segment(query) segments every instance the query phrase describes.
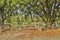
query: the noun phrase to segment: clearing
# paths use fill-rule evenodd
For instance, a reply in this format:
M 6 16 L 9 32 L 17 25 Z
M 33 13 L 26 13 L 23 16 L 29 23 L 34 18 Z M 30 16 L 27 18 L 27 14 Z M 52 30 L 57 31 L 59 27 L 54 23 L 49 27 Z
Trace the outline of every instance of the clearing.
M 40 32 L 42 31 L 36 30 L 17 30 L 19 29 L 15 30 L 8 30 L 0 33 L 0 40 L 60 40 L 60 28 L 56 29 L 48 29 L 44 31 Z

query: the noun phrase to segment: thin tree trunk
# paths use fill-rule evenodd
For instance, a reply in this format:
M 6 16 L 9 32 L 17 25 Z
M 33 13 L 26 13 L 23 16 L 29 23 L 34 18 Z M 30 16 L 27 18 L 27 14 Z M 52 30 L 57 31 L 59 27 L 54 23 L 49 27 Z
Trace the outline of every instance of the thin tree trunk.
M 1 26 L 4 25 L 4 19 L 0 13 L 0 24 Z
M 1 26 L 4 25 L 4 9 L 0 8 L 0 24 Z
M 0 26 L 2 24 L 2 20 L 1 13 L 0 11 Z

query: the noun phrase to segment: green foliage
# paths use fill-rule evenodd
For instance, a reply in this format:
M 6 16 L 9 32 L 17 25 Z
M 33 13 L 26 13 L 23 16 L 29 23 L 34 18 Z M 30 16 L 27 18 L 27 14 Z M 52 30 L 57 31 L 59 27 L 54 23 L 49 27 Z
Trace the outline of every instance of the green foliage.
M 0 0 L 0 8 L 3 8 L 1 9 L 0 9 L 2 12 L 1 11 L 2 15 L 1 13 L 2 19 L 2 21 L 3 19 L 5 23 L 13 23 L 22 24 L 24 22 L 29 23 L 34 22 L 38 22 L 42 21 L 46 23 L 47 23 L 47 22 L 51 24 L 55 22 L 55 20 L 59 20 L 60 22 L 60 16 L 59 18 L 60 14 L 60 9 L 59 4 L 60 6 L 60 0 Z M 31 15 L 34 14 L 36 16 Z M 2 11 L 2 9 L 3 9 L 3 10 Z M 24 15 L 24 16 L 23 17 L 23 15 Z
M 18 2 L 20 5 L 20 7 L 21 9 L 25 14 L 26 15 L 27 21 L 29 17 L 27 15 L 32 15 L 32 13 L 36 14 L 36 15 L 40 16 L 40 18 L 42 18 L 43 21 L 48 21 L 48 20 L 52 20 L 53 19 L 54 21 L 55 19 L 52 18 L 52 19 L 50 19 L 51 18 L 51 9 L 53 12 L 52 7 L 55 2 L 58 3 L 58 1 L 54 1 L 54 0 L 48 0 L 48 2 L 46 0 L 39 0 L 37 1 L 37 0 L 19 0 L 19 2 Z M 17 4 L 17 2 L 18 0 L 12 0 L 10 6 L 11 7 L 10 10 L 13 10 L 14 5 Z M 41 13 L 43 10 L 44 14 L 43 13 Z M 47 8 L 47 10 L 44 9 Z M 52 13 L 53 15 L 55 15 Z M 22 19 L 23 20 L 22 23 L 24 20 Z M 7 9 L 7 6 L 6 9 Z M 55 11 L 58 12 L 58 11 Z M 8 3 L 10 2 L 10 1 Z M 46 2 L 46 3 L 45 2 Z M 58 9 L 57 9 L 58 10 Z M 55 14 L 56 14 L 56 13 Z M 30 19 L 29 20 L 30 20 Z

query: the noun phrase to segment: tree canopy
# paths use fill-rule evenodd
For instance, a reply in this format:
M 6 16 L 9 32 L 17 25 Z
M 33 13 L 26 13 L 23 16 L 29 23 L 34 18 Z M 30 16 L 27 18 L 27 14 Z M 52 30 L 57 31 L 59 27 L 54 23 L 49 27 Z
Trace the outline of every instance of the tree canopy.
M 24 15 L 24 17 L 21 21 L 25 18 L 25 20 L 30 17 L 27 16 L 31 16 L 31 18 L 34 22 L 33 17 L 34 17 L 38 19 L 37 21 L 40 19 L 42 19 L 42 23 L 43 22 L 47 25 L 51 25 L 56 22 L 57 19 L 60 19 L 60 0 L 0 0 L 0 25 L 3 25 L 5 20 L 8 19 L 9 19 L 8 21 L 11 22 L 9 21 L 10 19 L 11 15 L 12 16 L 15 16 L 16 14 L 17 18 L 16 18 L 18 21 L 19 22 L 21 17 L 19 16 L 23 15 Z M 19 15 L 19 14 L 20 14 L 21 15 Z M 12 19 L 13 19 L 13 18 L 12 17 Z

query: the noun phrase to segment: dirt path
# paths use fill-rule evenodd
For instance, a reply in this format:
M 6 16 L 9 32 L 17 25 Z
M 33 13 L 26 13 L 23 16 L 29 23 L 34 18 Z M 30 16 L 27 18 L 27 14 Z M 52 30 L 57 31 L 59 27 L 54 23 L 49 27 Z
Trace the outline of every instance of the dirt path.
M 42 32 L 41 32 L 38 30 L 10 30 L 0 33 L 0 40 L 60 40 L 60 28 L 58 29 L 56 29 L 46 30 Z

